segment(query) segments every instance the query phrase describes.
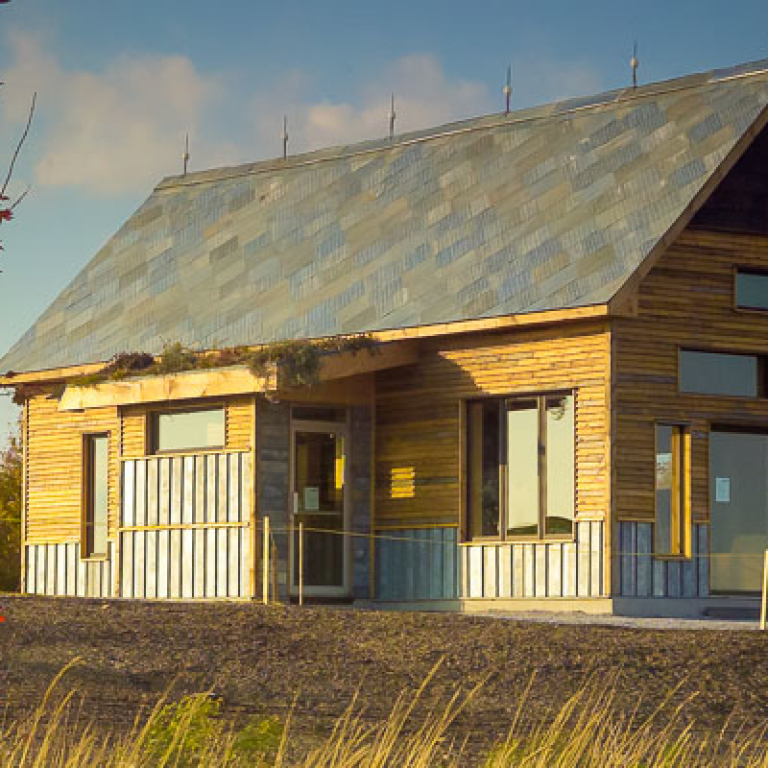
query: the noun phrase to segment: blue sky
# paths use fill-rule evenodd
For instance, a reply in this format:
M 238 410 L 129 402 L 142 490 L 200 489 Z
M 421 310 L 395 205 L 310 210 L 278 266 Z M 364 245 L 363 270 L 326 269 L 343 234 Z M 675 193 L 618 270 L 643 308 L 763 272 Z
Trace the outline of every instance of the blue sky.
M 513 104 L 516 108 L 626 85 L 633 40 L 638 39 L 642 83 L 768 57 L 768 4 L 757 0 L 567 1 L 428 0 L 263 2 L 259 0 L 140 0 L 118 3 L 95 0 L 14 0 L 0 9 L 0 169 L 5 167 L 32 91 L 39 91 L 37 116 L 16 177 L 16 189 L 33 188 L 11 224 L 0 227 L 5 250 L 0 259 L 0 352 L 11 346 L 165 175 L 178 172 L 185 131 L 191 134 L 192 170 L 278 155 L 283 113 L 287 114 L 293 152 L 385 134 L 390 93 L 397 93 L 398 129 L 406 130 L 499 110 L 507 62 L 513 66 Z M 13 411 L 8 398 L 0 397 L 0 446 Z

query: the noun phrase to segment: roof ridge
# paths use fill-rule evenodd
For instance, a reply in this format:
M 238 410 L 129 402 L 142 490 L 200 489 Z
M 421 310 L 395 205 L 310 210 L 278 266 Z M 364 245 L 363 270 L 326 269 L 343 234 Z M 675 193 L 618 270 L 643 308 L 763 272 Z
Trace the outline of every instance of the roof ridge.
M 493 113 L 408 132 L 390 139 L 384 138 L 367 139 L 353 144 L 325 147 L 283 158 L 274 158 L 236 165 L 200 170 L 181 176 L 166 177 L 157 184 L 156 191 L 228 180 L 366 155 L 456 135 L 571 115 L 672 92 L 768 74 L 768 58 L 658 81 L 635 87 L 629 86 L 591 95 L 547 103 L 505 113 Z

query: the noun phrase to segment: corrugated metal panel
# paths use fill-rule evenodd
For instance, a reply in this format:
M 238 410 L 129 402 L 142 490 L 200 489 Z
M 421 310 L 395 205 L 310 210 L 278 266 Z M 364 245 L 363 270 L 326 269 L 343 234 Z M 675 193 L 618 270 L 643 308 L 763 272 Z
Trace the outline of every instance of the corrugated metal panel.
M 107 558 L 97 560 L 80 560 L 80 541 L 26 545 L 26 563 L 27 593 L 56 596 L 63 595 L 87 597 L 112 597 L 114 584 L 111 564 L 114 559 L 114 543 L 109 541 Z

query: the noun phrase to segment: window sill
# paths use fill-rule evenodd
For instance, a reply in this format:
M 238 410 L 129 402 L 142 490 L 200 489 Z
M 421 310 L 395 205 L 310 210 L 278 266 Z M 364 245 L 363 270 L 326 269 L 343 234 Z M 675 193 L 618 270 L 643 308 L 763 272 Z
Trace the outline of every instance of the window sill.
M 559 544 L 576 543 L 575 536 L 553 536 L 544 538 L 534 537 L 524 537 L 504 539 L 490 538 L 476 538 L 459 542 L 459 546 L 478 546 L 476 545 L 500 546 L 516 544 Z

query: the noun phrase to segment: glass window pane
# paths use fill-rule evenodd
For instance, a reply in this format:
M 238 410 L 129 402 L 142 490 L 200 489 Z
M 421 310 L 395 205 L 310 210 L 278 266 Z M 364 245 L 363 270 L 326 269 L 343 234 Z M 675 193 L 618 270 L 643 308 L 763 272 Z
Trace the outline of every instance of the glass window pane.
M 108 438 L 104 436 L 88 437 L 88 458 L 89 464 L 87 476 L 89 485 L 88 494 L 88 506 L 86 524 L 87 531 L 86 542 L 86 556 L 103 555 L 107 553 L 108 488 Z
M 158 414 L 156 418 L 156 451 L 176 451 L 209 448 L 222 448 L 225 443 L 225 419 L 224 408 L 191 411 L 185 412 L 171 412 Z
M 507 497 L 507 527 L 509 535 L 536 535 L 538 531 L 539 509 L 539 466 L 538 457 L 539 447 L 538 408 L 535 400 L 509 404 L 507 412 L 507 474 L 508 478 Z
M 571 395 L 546 398 L 546 533 L 551 534 L 572 534 L 574 511 L 575 454 L 574 447 L 574 399 Z
M 759 393 L 758 386 L 758 356 L 748 355 L 702 352 L 683 350 L 680 353 L 680 389 L 685 392 L 720 395 L 757 397 Z
M 655 464 L 656 506 L 655 529 L 655 553 L 660 554 L 672 554 L 672 493 L 674 482 L 675 470 L 673 465 L 672 442 L 672 434 L 673 428 L 670 426 L 658 425 L 656 429 L 656 457 Z
M 768 274 L 746 272 L 738 271 L 736 278 L 736 302 L 737 306 L 742 308 L 763 309 L 768 309 Z
M 468 478 L 470 531 L 470 536 L 498 536 L 500 531 L 499 455 L 500 407 L 499 401 L 493 401 L 470 403 L 468 408 L 469 424 L 468 446 L 469 466 Z

